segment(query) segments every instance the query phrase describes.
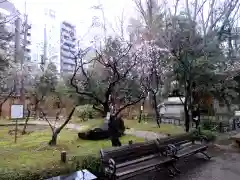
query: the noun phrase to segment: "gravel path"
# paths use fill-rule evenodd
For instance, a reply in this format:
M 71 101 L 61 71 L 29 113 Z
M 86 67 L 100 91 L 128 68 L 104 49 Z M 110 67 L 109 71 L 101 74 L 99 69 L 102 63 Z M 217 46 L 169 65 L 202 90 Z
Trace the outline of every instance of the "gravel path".
M 143 138 L 147 140 L 153 140 L 159 138 L 163 138 L 167 136 L 165 134 L 161 134 L 153 132 L 147 131 L 142 131 L 131 129 L 129 129 L 125 131 L 125 134 L 132 135 L 138 137 Z
M 79 131 L 83 130 L 87 128 L 86 126 L 73 124 L 69 123 L 71 124 L 67 124 L 65 127 L 68 129 L 70 129 L 74 130 Z M 28 125 L 38 125 L 49 126 L 49 124 L 45 121 L 30 121 L 29 120 Z M 2 125 L 15 125 L 15 123 L 13 122 L 9 123 L 5 123 Z M 56 127 L 59 127 L 61 124 L 62 123 L 56 123 Z M 17 124 L 22 125 L 24 124 L 24 122 L 20 122 Z M 54 122 L 51 124 L 54 125 Z
M 77 130 L 75 131 L 80 131 L 86 129 L 86 126 L 73 124 L 70 123 L 65 126 L 67 129 Z M 42 125 L 48 125 L 48 123 L 44 121 L 32 121 L 29 123 L 33 124 Z M 61 123 L 56 123 L 56 125 L 57 127 L 61 125 Z

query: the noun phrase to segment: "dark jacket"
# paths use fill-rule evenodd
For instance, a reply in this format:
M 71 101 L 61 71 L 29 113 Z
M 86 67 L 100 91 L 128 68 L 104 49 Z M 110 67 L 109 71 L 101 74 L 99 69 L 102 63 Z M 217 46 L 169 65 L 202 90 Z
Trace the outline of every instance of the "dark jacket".
M 120 137 L 123 133 L 125 129 L 123 120 L 121 118 L 110 116 L 109 125 L 108 123 L 109 131 L 110 135 L 113 136 Z

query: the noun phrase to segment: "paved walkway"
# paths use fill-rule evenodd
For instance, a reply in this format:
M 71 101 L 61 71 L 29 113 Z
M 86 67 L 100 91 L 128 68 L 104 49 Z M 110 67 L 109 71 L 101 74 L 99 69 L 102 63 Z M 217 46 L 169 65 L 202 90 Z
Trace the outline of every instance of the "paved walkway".
M 214 151 L 210 151 L 210 153 L 213 157 L 210 161 L 203 159 L 202 156 L 193 156 L 185 160 L 186 161 L 183 160 L 177 163 L 177 167 L 181 170 L 181 174 L 177 177 L 173 178 L 168 177 L 166 171 L 162 171 L 147 173 L 144 174 L 131 179 L 132 180 L 157 180 L 161 179 L 166 180 L 218 180 L 239 180 L 240 178 L 240 152 L 236 152 L 234 153 L 230 151 L 218 150 L 212 150 Z

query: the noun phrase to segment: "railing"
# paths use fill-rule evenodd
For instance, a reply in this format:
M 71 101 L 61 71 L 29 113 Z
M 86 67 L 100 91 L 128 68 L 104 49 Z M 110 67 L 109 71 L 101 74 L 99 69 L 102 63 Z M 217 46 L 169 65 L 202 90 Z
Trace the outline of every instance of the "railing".
M 223 115 L 217 114 L 219 115 L 209 117 L 205 116 L 201 116 L 200 119 L 200 125 L 204 127 L 204 129 L 206 129 L 217 132 L 222 133 L 233 131 L 237 129 L 238 127 L 240 130 L 240 121 L 237 122 L 230 114 L 221 114 Z M 166 124 L 171 124 L 179 126 L 184 126 L 185 122 L 183 117 L 172 116 L 170 115 L 166 115 L 161 119 L 161 123 Z M 155 114 L 148 114 L 146 115 L 142 115 L 142 121 L 151 121 L 153 122 L 155 118 Z M 195 121 L 194 123 L 191 119 L 190 121 L 190 125 L 191 127 L 195 127 Z M 239 125 L 239 127 L 236 126 Z

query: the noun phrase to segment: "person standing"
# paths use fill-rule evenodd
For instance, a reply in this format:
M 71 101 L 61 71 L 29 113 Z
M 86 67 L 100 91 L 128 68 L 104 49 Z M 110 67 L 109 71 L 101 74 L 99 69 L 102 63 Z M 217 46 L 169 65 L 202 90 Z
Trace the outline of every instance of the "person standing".
M 121 145 L 121 143 L 119 138 L 121 137 L 121 130 L 119 129 L 121 129 L 120 125 L 121 127 L 120 120 L 121 122 L 121 118 L 110 115 L 110 117 L 108 127 L 109 132 L 113 148 L 114 147 L 122 146 Z
M 198 105 L 195 105 L 193 108 L 192 115 L 193 123 L 194 121 L 197 129 L 200 123 L 200 109 Z
M 161 103 L 159 106 L 160 118 L 162 119 L 163 118 L 166 111 L 166 107 L 164 103 Z

